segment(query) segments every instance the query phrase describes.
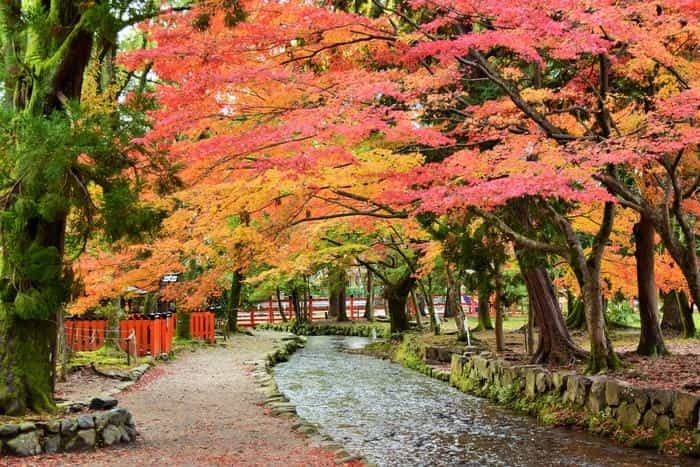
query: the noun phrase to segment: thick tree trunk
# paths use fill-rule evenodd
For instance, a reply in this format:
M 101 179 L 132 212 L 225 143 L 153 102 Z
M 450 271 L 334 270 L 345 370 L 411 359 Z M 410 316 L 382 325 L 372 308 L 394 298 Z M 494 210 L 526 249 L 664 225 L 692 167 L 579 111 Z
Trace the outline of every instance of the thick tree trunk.
M 342 269 L 334 269 L 329 272 L 329 317 L 334 318 L 338 321 L 348 321 L 346 305 L 346 298 L 347 276 L 346 271 Z
M 374 307 L 375 305 L 374 294 L 373 273 L 369 270 L 367 270 L 366 291 L 366 295 L 365 310 L 364 317 L 369 321 L 374 321 Z
M 668 353 L 662 335 L 658 317 L 657 290 L 655 281 L 654 260 L 654 238 L 655 232 L 653 224 L 649 219 L 642 215 L 639 222 L 634 226 L 636 269 L 637 274 L 639 309 L 641 325 L 640 338 L 637 353 L 647 356 L 664 355 Z
M 535 267 L 525 267 L 521 265 L 521 269 L 528 293 L 533 312 L 533 317 L 539 325 L 539 336 L 538 347 L 533 356 L 533 362 L 538 363 L 569 364 L 577 358 L 582 358 L 586 356 L 586 352 L 577 346 L 571 338 L 567 329 L 547 271 L 543 266 Z
M 385 284 L 384 292 L 388 307 L 388 311 L 390 319 L 390 333 L 400 333 L 409 329 L 409 323 L 408 316 L 406 312 L 406 304 L 410 291 L 414 284 L 414 278 L 409 276 L 401 279 L 397 282 L 390 284 Z
M 0 412 L 9 415 L 22 415 L 27 409 L 40 413 L 48 411 L 53 407 L 52 387 L 54 370 L 52 352 L 52 347 L 56 334 L 56 327 L 53 320 L 13 319 L 4 313 L 0 319 L 0 379 L 3 383 L 0 392 Z
M 684 331 L 683 332 L 683 337 L 687 338 L 691 338 L 695 337 L 696 333 L 696 327 L 694 322 L 692 313 L 693 311 L 693 305 L 689 301 L 687 296 L 685 292 L 682 291 L 678 293 L 678 300 L 680 304 L 681 315 L 681 319 L 683 324 Z

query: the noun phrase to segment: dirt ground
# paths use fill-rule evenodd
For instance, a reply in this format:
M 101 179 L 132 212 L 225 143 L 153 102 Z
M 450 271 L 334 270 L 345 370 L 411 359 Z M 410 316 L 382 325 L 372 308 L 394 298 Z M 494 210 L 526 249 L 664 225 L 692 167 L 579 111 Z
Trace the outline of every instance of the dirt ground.
M 137 442 L 129 446 L 84 453 L 51 455 L 22 459 L 0 459 L 0 465 L 22 465 L 157 466 L 195 466 L 224 465 L 247 466 L 335 466 L 333 453 L 310 445 L 306 437 L 292 430 L 295 420 L 270 416 L 263 405 L 264 397 L 250 374 L 249 361 L 259 359 L 273 347 L 276 336 L 270 333 L 259 333 L 255 336 L 236 336 L 223 347 L 215 347 L 179 354 L 176 359 L 153 368 L 138 383 L 115 396 L 119 401 L 119 405 L 132 411 L 140 435 Z M 97 392 L 103 389 L 104 381 L 97 380 L 93 383 Z

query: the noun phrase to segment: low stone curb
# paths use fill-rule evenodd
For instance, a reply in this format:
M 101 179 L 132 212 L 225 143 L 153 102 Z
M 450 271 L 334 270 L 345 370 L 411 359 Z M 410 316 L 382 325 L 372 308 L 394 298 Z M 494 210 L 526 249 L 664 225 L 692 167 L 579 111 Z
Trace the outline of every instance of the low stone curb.
M 265 403 L 270 409 L 273 415 L 297 420 L 292 429 L 305 435 L 311 442 L 313 446 L 320 447 L 333 452 L 336 458 L 335 464 L 340 465 L 355 461 L 370 467 L 368 461 L 362 457 L 349 454 L 343 445 L 338 443 L 331 437 L 320 432 L 320 426 L 305 420 L 297 414 L 295 406 L 280 392 L 272 375 L 272 369 L 276 364 L 286 361 L 298 349 L 304 347 L 306 339 L 300 336 L 290 335 L 282 338 L 281 346 L 266 355 L 264 360 L 248 362 L 255 367 L 252 373 L 255 380 L 266 396 Z
M 0 454 L 23 456 L 30 456 L 44 453 L 48 454 L 60 452 L 89 450 L 99 447 L 134 442 L 137 434 L 131 413 L 121 407 L 108 410 L 59 419 L 0 424 Z

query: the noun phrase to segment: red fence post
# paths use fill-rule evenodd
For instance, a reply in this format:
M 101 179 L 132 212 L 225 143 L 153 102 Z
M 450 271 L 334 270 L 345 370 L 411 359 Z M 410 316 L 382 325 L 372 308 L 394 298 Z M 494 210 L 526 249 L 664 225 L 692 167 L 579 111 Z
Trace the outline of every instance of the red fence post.
M 251 327 L 255 327 L 255 310 L 254 308 L 250 310 L 250 325 Z
M 309 295 L 309 302 L 308 306 L 309 312 L 309 321 L 312 322 L 313 320 L 313 314 L 314 310 L 313 303 L 313 296 Z
M 271 296 L 268 300 L 268 323 L 270 324 L 274 324 L 274 320 L 273 307 L 272 297 Z
M 351 321 L 355 319 L 354 310 L 354 296 L 352 293 L 350 296 L 350 317 Z

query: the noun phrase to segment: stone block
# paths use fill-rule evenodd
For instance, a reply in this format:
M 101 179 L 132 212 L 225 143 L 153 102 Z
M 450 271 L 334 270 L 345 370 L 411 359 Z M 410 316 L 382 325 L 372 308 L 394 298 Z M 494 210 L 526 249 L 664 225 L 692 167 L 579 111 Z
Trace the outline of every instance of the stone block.
M 3 437 L 8 437 L 13 436 L 19 433 L 19 425 L 17 424 L 11 423 L 8 423 L 4 424 L 0 424 L 0 436 Z
M 590 378 L 592 382 L 587 400 L 586 407 L 593 412 L 599 412 L 605 409 L 606 405 L 605 390 L 607 378 L 598 376 Z
M 585 405 L 592 382 L 589 378 L 577 375 L 571 375 L 566 378 L 566 387 L 565 400 L 580 406 Z
M 552 382 L 553 390 L 559 394 L 561 394 L 566 388 L 566 377 L 576 374 L 570 371 L 559 370 L 552 373 Z
M 61 428 L 61 433 L 65 435 L 72 434 L 76 432 L 78 428 L 78 425 L 77 420 L 73 419 L 63 419 L 60 424 Z
M 650 389 L 648 393 L 651 405 L 651 409 L 658 415 L 670 413 L 675 399 L 675 392 L 667 389 Z
M 681 392 L 677 392 L 672 408 L 672 412 L 674 417 L 674 421 L 677 426 L 685 428 L 695 428 L 698 421 L 698 405 L 700 401 L 700 397 L 687 393 Z
M 642 419 L 642 423 L 644 427 L 648 428 L 652 428 L 656 426 L 658 415 L 656 412 L 652 410 L 648 410 L 644 415 Z
M 665 432 L 669 432 L 671 429 L 671 420 L 669 416 L 665 415 L 659 415 L 656 419 L 655 428 L 660 431 Z
M 80 429 L 88 429 L 95 428 L 95 423 L 93 417 L 90 415 L 82 415 L 77 418 L 77 422 Z
M 20 456 L 28 456 L 40 454 L 42 450 L 39 434 L 35 431 L 20 434 L 14 438 L 5 443 L 10 453 Z
M 617 420 L 622 426 L 625 430 L 631 430 L 639 426 L 641 415 L 639 410 L 635 403 L 626 402 L 622 402 L 618 409 L 617 414 Z
M 551 385 L 551 375 L 548 371 L 544 370 L 537 373 L 535 382 L 536 390 L 538 394 L 543 394 L 549 392 Z
M 120 442 L 121 440 L 122 434 L 119 428 L 113 425 L 107 425 L 102 432 L 102 442 L 104 446 L 111 446 Z
M 65 447 L 65 451 L 78 451 L 89 450 L 95 447 L 96 443 L 96 431 L 93 429 L 89 429 L 87 430 L 82 430 L 78 431 L 75 435 L 66 440 Z
M 605 386 L 605 396 L 606 404 L 611 407 L 617 407 L 624 401 L 623 392 L 631 386 L 627 383 L 619 380 L 611 379 L 607 379 Z
M 56 453 L 60 451 L 61 443 L 61 436 L 58 434 L 50 434 L 45 437 L 44 441 L 44 445 L 43 449 L 45 453 L 51 454 L 52 453 Z

